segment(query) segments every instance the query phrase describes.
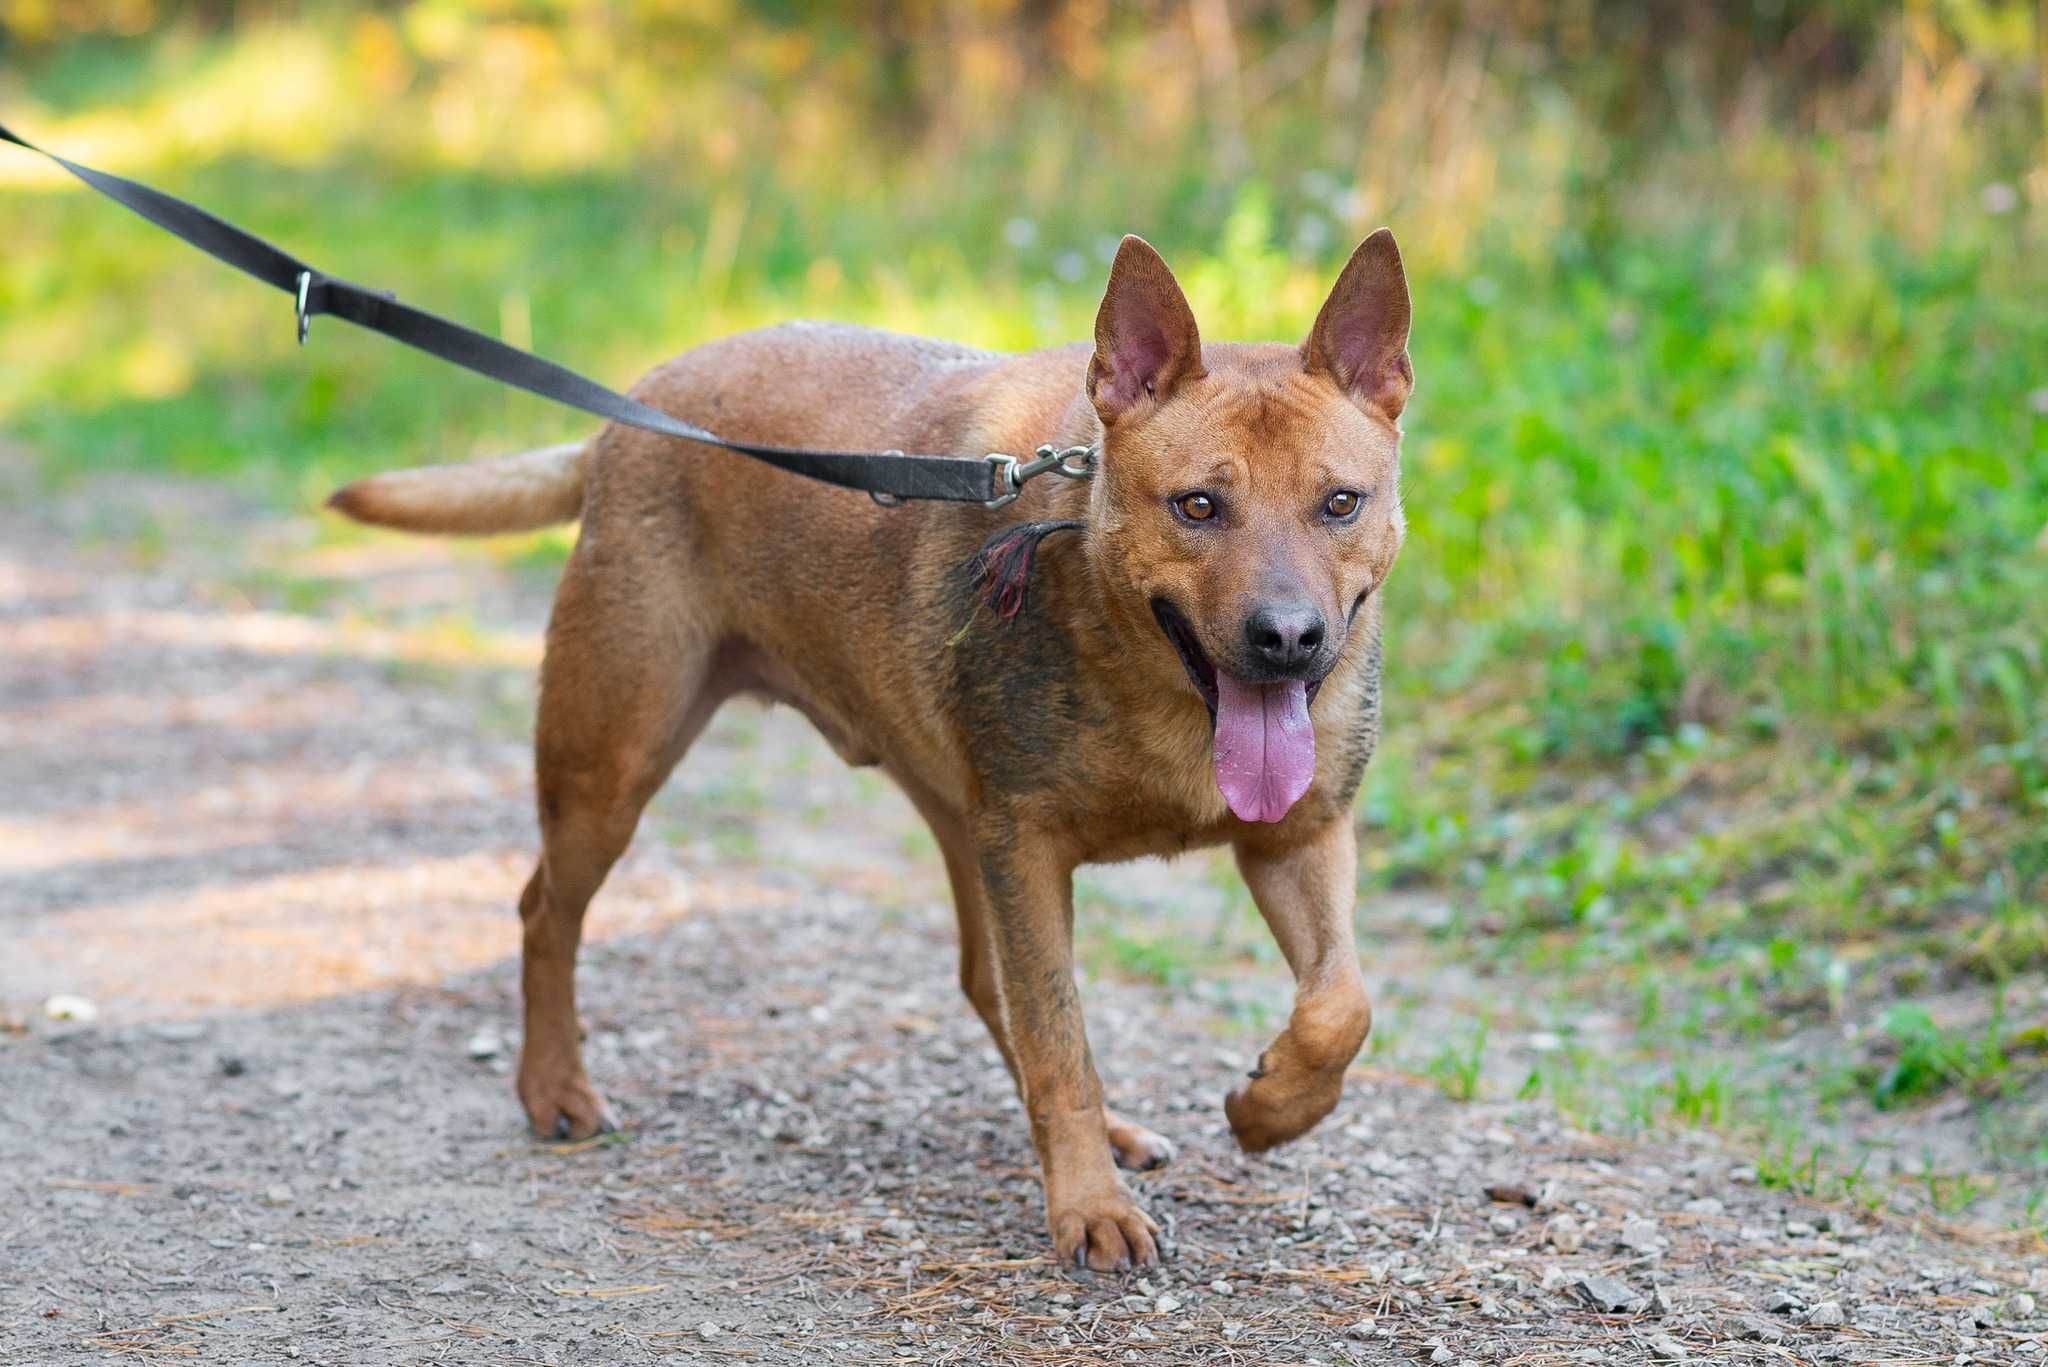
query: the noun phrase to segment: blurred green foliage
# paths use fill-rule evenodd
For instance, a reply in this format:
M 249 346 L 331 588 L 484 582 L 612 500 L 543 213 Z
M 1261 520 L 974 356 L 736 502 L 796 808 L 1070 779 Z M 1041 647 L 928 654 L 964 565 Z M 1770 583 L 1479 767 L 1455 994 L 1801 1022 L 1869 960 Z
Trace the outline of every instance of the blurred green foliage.
M 1086 336 L 1109 249 L 1128 230 L 1163 247 L 1213 337 L 1299 336 L 1350 243 L 1381 221 L 1394 225 L 1412 269 L 1417 320 L 1405 487 L 1413 537 L 1391 585 L 1389 734 L 1363 800 L 1369 885 L 1438 888 L 1453 905 L 1446 941 L 1516 954 L 1587 995 L 1641 1001 L 1646 1035 L 1768 1037 L 1905 994 L 2048 967 L 2048 170 L 2043 154 L 2038 5 L 1971 0 L 1518 5 L 1215 0 L 1126 6 L 1034 0 L 879 5 L 414 1 L 370 6 L 0 0 L 0 110 L 51 146 L 182 191 L 312 258 L 620 383 L 681 345 L 794 314 L 829 315 L 1016 348 Z M 0 422 L 64 468 L 141 465 L 230 478 L 307 502 L 350 473 L 573 436 L 587 423 L 323 321 L 300 353 L 285 305 L 20 157 L 0 158 Z M 1686 1116 L 1723 1114 L 1729 1085 L 1709 1070 L 1661 1089 Z M 1914 1016 L 1892 1016 L 1903 1056 L 1949 1066 Z M 1886 1104 L 1927 1089 L 1901 1072 Z

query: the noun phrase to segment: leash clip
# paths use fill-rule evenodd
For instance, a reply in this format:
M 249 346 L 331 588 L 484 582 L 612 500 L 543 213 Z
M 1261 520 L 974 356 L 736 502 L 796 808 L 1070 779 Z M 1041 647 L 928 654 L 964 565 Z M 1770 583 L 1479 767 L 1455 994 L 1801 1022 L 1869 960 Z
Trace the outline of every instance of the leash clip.
M 1042 474 L 1052 473 L 1066 479 L 1090 479 L 1095 475 L 1099 446 L 1092 444 L 1060 448 L 1050 443 L 1037 447 L 1032 460 L 1023 461 L 1004 453 L 989 453 L 986 458 L 994 468 L 994 485 L 1003 492 L 984 502 L 984 507 L 999 508 L 1019 498 L 1024 483 Z
M 295 312 L 298 344 L 303 347 L 308 337 L 310 323 L 309 300 L 313 277 L 312 270 L 301 270 L 297 280 Z

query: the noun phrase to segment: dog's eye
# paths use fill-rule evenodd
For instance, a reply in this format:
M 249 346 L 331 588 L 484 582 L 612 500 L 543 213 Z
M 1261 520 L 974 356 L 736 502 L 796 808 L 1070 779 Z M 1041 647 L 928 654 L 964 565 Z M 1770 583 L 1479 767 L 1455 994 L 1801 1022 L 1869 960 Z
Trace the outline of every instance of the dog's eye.
M 1214 517 L 1217 507 L 1215 500 L 1208 494 L 1198 491 L 1182 495 L 1174 501 L 1173 508 L 1182 519 L 1193 522 L 1207 521 Z
M 1363 500 L 1358 493 L 1348 490 L 1341 490 L 1330 495 L 1324 506 L 1325 515 L 1333 520 L 1348 521 L 1357 514 Z

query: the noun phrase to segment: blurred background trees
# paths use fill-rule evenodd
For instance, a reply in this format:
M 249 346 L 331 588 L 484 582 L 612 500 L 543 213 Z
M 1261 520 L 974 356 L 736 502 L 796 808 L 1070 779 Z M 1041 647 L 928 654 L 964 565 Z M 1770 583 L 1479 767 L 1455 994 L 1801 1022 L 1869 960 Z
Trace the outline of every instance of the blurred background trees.
M 2042 157 L 2038 0 L 1750 0 L 1715 6 L 1672 0 L 1457 0 L 1199 0 L 1108 5 L 1104 0 L 915 0 L 911 4 L 433 0 L 363 5 L 282 4 L 256 0 L 0 0 L 0 48 L 10 65 L 65 64 L 92 93 L 91 74 L 120 79 L 94 52 L 139 38 L 175 54 L 280 27 L 324 29 L 336 69 L 284 102 L 268 139 L 283 144 L 361 144 L 468 162 L 535 168 L 671 158 L 695 176 L 767 157 L 779 175 L 821 186 L 855 173 L 895 196 L 973 194 L 1122 207 L 1132 218 L 1220 218 L 1232 181 L 1255 175 L 1291 190 L 1310 167 L 1346 184 L 1329 231 L 1350 237 L 1380 221 L 1423 222 L 1435 248 L 1457 251 L 1491 219 L 1512 217 L 1533 233 L 1592 198 L 1599 220 L 1718 200 L 1733 187 L 1784 194 L 1795 235 L 1816 233 L 1806 201 L 1846 178 L 1868 211 L 1886 211 L 1919 235 L 1938 231 L 1943 193 L 1994 167 L 2013 177 Z M 365 116 L 397 97 L 425 111 L 426 127 L 390 128 Z

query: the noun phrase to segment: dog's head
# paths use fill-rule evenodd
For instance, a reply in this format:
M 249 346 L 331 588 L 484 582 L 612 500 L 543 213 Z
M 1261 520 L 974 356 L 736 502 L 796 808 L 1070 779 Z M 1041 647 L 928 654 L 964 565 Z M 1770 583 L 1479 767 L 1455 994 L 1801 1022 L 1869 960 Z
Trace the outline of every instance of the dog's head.
M 1216 778 L 1232 811 L 1245 820 L 1278 821 L 1306 789 L 1313 775 L 1314 737 L 1307 709 L 1322 681 L 1343 657 L 1358 610 L 1386 577 L 1405 535 L 1398 485 L 1398 418 L 1410 393 L 1409 296 L 1394 236 L 1382 228 L 1357 247 L 1301 345 L 1201 344 L 1195 318 L 1171 271 L 1149 243 L 1127 236 L 1117 254 L 1098 316 L 1086 386 L 1106 432 L 1091 507 L 1090 548 L 1118 615 L 1159 643 L 1148 655 L 1174 687 L 1190 687 L 1207 703 L 1213 724 Z

